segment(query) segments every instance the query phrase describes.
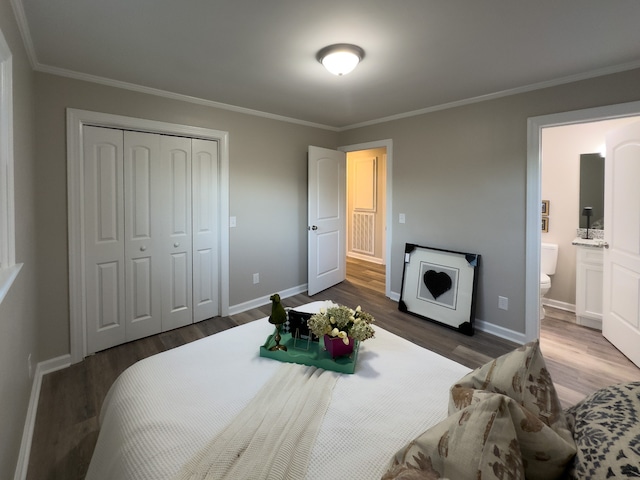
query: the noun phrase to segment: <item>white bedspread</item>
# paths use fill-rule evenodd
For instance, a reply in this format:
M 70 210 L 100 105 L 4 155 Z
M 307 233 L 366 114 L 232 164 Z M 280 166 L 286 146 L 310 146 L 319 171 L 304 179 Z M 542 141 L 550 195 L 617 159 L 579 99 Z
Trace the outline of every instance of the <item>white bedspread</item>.
M 282 365 L 279 361 L 259 357 L 259 348 L 274 329 L 265 318 L 220 333 L 140 361 L 124 372 L 113 385 L 106 398 L 101 413 L 101 429 L 86 480 L 170 480 L 234 418 Z M 370 480 L 381 477 L 394 453 L 422 432 L 446 417 L 449 387 L 470 369 L 413 344 L 377 326 L 376 337 L 361 344 L 355 373 L 340 375 L 311 453 L 307 480 L 350 479 Z M 306 311 L 316 311 L 323 302 L 314 302 L 306 307 Z

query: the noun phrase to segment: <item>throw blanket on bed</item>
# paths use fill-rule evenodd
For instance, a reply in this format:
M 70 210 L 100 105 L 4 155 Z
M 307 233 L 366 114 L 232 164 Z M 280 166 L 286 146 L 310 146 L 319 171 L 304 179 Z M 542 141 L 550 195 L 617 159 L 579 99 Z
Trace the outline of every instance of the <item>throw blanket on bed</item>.
M 245 409 L 207 446 L 185 465 L 179 480 L 284 479 L 303 479 L 306 475 L 311 451 L 324 416 L 331 399 L 332 391 L 340 374 L 316 368 L 293 364 L 284 364 L 277 373 L 257 394 Z

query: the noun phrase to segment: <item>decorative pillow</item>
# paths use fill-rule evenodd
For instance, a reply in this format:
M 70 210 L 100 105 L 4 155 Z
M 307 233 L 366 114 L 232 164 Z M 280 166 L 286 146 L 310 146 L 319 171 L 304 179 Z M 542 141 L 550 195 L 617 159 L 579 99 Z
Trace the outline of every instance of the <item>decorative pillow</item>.
M 640 478 L 640 381 L 607 387 L 597 391 L 567 410 L 566 414 L 577 446 L 577 453 L 568 473 L 569 479 Z
M 512 417 L 513 408 L 508 406 L 514 403 L 504 396 L 496 394 L 492 394 L 449 417 L 422 434 L 401 450 L 397 452 L 382 480 L 411 480 L 416 479 L 427 480 L 444 478 L 457 479 L 501 478 L 513 480 L 525 479 L 519 444 Z
M 509 409 L 514 428 L 519 445 L 527 480 L 547 480 L 559 478 L 564 474 L 566 466 L 574 457 L 576 450 L 575 445 L 572 439 L 566 440 L 536 416 L 512 398 L 504 396 Z M 499 394 L 465 387 L 453 387 L 451 391 L 451 399 L 457 411 L 485 401 L 489 398 Z
M 499 393 L 503 394 L 513 399 L 553 429 L 562 437 L 568 441 L 572 438 L 565 419 L 560 402 L 540 349 L 538 339 L 496 359 L 471 372 L 457 382 L 452 388 L 459 386 Z M 450 399 L 449 413 L 458 410 Z

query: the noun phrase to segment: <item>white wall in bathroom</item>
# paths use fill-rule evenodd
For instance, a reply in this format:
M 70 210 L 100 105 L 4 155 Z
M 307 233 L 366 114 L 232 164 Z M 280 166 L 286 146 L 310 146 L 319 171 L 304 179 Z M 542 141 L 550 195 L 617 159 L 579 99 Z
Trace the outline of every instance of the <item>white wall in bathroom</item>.
M 547 128 L 542 131 L 542 162 L 541 185 L 542 199 L 550 201 L 549 216 L 549 232 L 540 234 L 542 242 L 555 243 L 559 245 L 558 263 L 556 273 L 552 278 L 552 288 L 546 296 L 548 304 L 561 308 L 575 311 L 576 250 L 571 244 L 575 237 L 579 222 L 580 209 L 579 204 L 579 158 L 581 154 L 603 152 L 606 132 L 637 120 L 639 117 L 629 118 Z

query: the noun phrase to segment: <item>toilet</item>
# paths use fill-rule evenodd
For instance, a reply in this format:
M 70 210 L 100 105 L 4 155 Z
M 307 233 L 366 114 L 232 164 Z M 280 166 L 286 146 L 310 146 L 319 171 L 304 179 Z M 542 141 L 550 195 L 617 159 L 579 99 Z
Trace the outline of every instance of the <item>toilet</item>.
M 541 261 L 540 284 L 540 320 L 544 319 L 545 313 L 543 303 L 543 297 L 547 294 L 551 287 L 551 280 L 550 275 L 555 274 L 557 264 L 558 248 L 558 244 L 545 243 L 541 243 Z

